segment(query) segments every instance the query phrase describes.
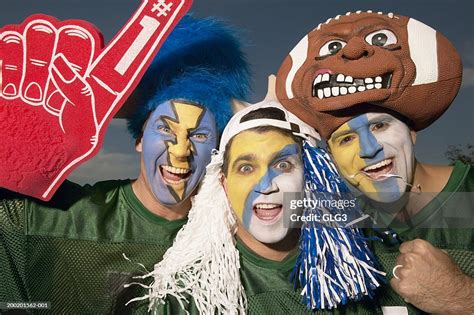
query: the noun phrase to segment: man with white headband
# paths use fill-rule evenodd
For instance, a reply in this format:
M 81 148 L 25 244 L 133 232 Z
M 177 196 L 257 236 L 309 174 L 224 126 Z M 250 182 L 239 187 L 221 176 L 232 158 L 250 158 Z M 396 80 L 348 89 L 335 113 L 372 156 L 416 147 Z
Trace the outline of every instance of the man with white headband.
M 305 170 L 308 166 L 303 164 L 302 154 L 314 154 L 319 136 L 315 130 L 287 111 L 269 94 L 263 102 L 249 106 L 233 116 L 223 133 L 219 146 L 206 170 L 206 175 L 200 190 L 194 199 L 188 222 L 178 234 L 174 243 L 152 272 L 142 278 L 153 277 L 154 281 L 150 286 L 148 295 L 137 299 L 150 299 L 150 309 L 156 310 L 165 299 L 177 298 L 186 310 L 205 314 L 226 313 L 274 314 L 305 313 L 313 310 L 334 308 L 349 301 L 358 301 L 363 295 L 372 295 L 372 290 L 378 286 L 378 273 L 374 268 L 375 261 L 357 232 L 352 229 L 340 229 L 309 225 L 304 226 L 302 234 L 314 236 L 312 242 L 305 238 L 299 239 L 299 230 L 290 225 L 291 217 L 301 214 L 301 209 L 289 207 L 285 199 L 292 193 L 300 193 L 311 183 Z M 337 186 L 336 180 L 331 178 L 330 163 L 324 155 L 320 154 L 321 161 L 326 164 L 317 170 L 333 188 Z M 318 252 L 308 253 L 307 246 L 313 249 L 325 242 L 336 244 L 333 248 Z M 303 287 L 306 293 L 299 294 L 290 280 L 290 273 L 295 268 L 294 282 Z M 341 271 L 340 279 L 330 279 L 338 268 L 353 268 L 353 274 Z M 346 256 L 339 260 L 340 267 L 334 266 L 328 259 L 337 259 L 337 251 L 345 252 Z M 344 290 L 335 289 L 352 285 L 352 289 Z M 316 181 L 311 184 L 322 186 L 321 182 Z M 353 246 L 359 248 L 360 254 L 353 250 Z M 306 296 L 303 304 L 301 295 Z
M 353 187 L 367 196 L 377 221 L 384 228 L 393 227 L 395 234 L 388 229 L 385 241 L 374 244 L 374 251 L 386 271 L 392 273 L 391 286 L 384 287 L 380 295 L 382 311 L 392 314 L 417 314 L 422 312 L 446 314 L 472 314 L 474 307 L 474 246 L 474 218 L 473 211 L 474 169 L 469 165 L 458 162 L 453 167 L 432 165 L 415 160 L 414 151 L 416 132 L 427 127 L 441 116 L 452 103 L 461 85 L 462 65 L 457 51 L 447 38 L 429 26 L 415 19 L 391 13 L 357 11 L 338 16 L 322 23 L 305 36 L 286 58 L 278 72 L 277 89 L 278 98 L 286 108 L 317 129 L 328 143 L 331 153 L 341 173 Z

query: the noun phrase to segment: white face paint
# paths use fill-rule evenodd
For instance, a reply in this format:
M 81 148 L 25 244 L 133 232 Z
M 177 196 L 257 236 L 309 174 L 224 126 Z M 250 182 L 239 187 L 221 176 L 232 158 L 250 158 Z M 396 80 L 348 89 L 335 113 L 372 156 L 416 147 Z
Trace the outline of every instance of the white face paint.
M 284 202 L 284 193 L 301 192 L 303 185 L 303 168 L 300 155 L 287 158 L 287 162 L 293 163 L 293 170 L 287 173 L 283 173 L 273 178 L 270 185 L 266 191 L 261 194 L 254 200 L 253 205 L 254 210 L 248 230 L 258 241 L 265 243 L 276 243 L 284 239 L 288 234 L 290 230 L 290 217 L 293 213 L 297 213 L 299 209 L 294 210 L 287 208 L 288 204 Z M 268 218 L 265 213 L 265 209 L 255 209 L 263 205 L 273 205 L 275 204 L 282 205 L 283 209 L 276 217 L 272 218 L 271 213 Z

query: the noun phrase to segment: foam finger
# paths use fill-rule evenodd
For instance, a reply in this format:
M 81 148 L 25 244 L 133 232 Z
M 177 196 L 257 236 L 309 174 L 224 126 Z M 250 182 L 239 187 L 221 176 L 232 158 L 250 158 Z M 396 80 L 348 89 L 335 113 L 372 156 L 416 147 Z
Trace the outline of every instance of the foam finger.
M 21 91 L 23 100 L 32 105 L 41 105 L 45 97 L 45 92 L 49 79 L 49 68 L 54 52 L 56 44 L 57 32 L 56 28 L 48 21 L 44 19 L 38 19 L 30 22 L 26 27 L 24 33 L 25 61 L 25 67 L 21 85 Z
M 0 38 L 0 58 L 1 62 L 0 85 L 0 94 L 3 98 L 10 99 L 18 97 L 19 89 L 23 71 L 23 38 L 21 34 L 12 28 L 10 29 L 3 29 Z

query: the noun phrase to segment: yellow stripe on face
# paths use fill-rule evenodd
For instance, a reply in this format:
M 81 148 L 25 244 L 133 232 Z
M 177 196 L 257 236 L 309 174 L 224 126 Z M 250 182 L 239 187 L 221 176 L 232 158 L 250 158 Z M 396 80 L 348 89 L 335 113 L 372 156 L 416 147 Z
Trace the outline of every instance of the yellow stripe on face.
M 336 130 L 331 137 L 328 142 L 333 158 L 341 173 L 350 183 L 362 191 L 367 192 L 375 192 L 377 191 L 373 181 L 369 180 L 365 175 L 359 173 L 363 168 L 367 166 L 363 159 L 360 158 L 360 143 L 358 134 L 350 128 L 349 123 L 345 123 Z
M 189 157 L 192 153 L 193 149 L 191 141 L 189 139 L 189 131 L 198 127 L 203 116 L 204 112 L 204 108 L 195 105 L 173 101 L 172 106 L 176 119 L 164 118 L 163 120 L 169 127 L 176 137 L 176 140 L 167 142 L 168 159 L 170 166 L 181 168 L 190 168 Z M 185 192 L 186 182 L 182 182 L 171 186 L 172 189 L 181 200 Z
M 242 132 L 234 137 L 230 148 L 227 175 L 227 181 L 228 193 L 231 205 L 238 218 L 243 221 L 244 211 L 250 211 L 253 209 L 244 209 L 247 198 L 254 188 L 267 173 L 271 165 L 272 159 L 276 153 L 284 149 L 287 145 L 296 143 L 292 138 L 275 131 L 270 131 L 262 133 L 258 133 L 250 130 Z M 251 170 L 251 172 L 245 172 L 246 168 Z

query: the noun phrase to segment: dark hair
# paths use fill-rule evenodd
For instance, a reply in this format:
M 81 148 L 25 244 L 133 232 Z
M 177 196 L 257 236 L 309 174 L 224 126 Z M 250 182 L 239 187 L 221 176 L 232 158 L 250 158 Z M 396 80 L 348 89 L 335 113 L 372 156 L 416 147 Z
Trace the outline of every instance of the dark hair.
M 281 110 L 277 108 L 271 107 L 266 108 L 262 108 L 249 112 L 240 119 L 240 123 L 257 119 L 271 119 L 285 121 L 285 113 Z M 294 142 L 298 144 L 301 150 L 302 143 L 302 139 L 294 135 L 292 131 L 279 128 L 274 126 L 267 125 L 265 126 L 260 126 L 246 130 L 247 131 L 252 131 L 256 132 L 260 134 L 269 132 L 274 131 L 284 136 L 290 137 Z M 231 146 L 235 137 L 235 136 L 229 140 L 229 141 L 226 145 L 223 159 L 223 163 L 222 170 L 225 176 L 227 176 L 228 172 L 229 155 Z

